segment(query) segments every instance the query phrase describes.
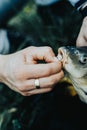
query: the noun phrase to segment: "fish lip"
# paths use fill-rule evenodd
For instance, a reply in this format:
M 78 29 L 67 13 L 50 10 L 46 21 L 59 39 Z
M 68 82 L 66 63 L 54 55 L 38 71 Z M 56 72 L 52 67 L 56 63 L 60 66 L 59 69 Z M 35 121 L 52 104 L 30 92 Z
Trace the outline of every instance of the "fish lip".
M 64 65 L 68 63 L 68 52 L 66 48 L 64 47 L 60 47 L 58 50 L 58 55 L 57 56 L 58 60 L 62 62 L 63 63 L 63 67 L 66 66 Z

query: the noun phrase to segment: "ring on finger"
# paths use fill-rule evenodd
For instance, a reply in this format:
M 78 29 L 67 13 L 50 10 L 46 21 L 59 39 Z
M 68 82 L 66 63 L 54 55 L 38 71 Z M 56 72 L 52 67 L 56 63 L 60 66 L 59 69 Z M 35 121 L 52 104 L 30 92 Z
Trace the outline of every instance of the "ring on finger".
M 35 87 L 36 89 L 40 89 L 40 84 L 39 79 L 35 79 L 35 83 L 34 81 Z

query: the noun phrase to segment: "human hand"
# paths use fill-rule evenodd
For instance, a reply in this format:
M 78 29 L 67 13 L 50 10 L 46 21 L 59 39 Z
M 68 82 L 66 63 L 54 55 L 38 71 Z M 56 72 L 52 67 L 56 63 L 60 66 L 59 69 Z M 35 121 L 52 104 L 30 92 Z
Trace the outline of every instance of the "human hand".
M 61 62 L 58 61 L 55 56 L 51 48 L 49 47 L 27 47 L 29 48 L 24 49 L 13 54 L 0 56 L 0 60 L 2 61 L 2 64 L 0 64 L 0 80 L 3 84 L 4 83 L 13 90 L 20 93 L 21 94 L 25 96 L 33 95 L 34 94 L 43 93 L 51 91 L 53 87 L 64 75 L 62 69 L 61 71 L 62 66 Z M 35 80 L 35 79 L 39 79 L 40 85 L 40 89 L 36 89 L 35 84 L 34 86 Z M 41 63 L 38 64 L 38 60 L 43 60 L 47 63 L 41 64 L 43 63 L 39 64 Z
M 87 46 L 87 16 L 86 16 L 83 21 L 79 34 L 76 42 L 76 46 Z

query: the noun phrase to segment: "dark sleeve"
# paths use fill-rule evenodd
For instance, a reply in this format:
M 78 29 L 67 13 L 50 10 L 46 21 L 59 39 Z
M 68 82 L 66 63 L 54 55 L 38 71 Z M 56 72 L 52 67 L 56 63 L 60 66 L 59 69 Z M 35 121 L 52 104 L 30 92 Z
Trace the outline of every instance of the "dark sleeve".
M 75 5 L 76 9 L 79 10 L 83 17 L 83 19 L 86 15 L 87 17 L 87 0 L 79 0 Z
M 28 0 L 0 0 L 0 26 L 6 24 L 7 21 L 18 12 L 19 12 L 19 11 L 24 5 Z

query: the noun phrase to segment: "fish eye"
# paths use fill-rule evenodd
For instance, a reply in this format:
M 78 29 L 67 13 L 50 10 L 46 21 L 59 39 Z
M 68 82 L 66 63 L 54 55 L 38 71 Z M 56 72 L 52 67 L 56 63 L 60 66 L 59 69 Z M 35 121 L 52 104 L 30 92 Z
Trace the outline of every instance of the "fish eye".
M 76 49 L 74 53 L 77 55 L 79 55 L 79 51 L 77 50 Z
M 87 57 L 81 57 L 80 59 L 80 63 L 84 64 L 87 63 Z

